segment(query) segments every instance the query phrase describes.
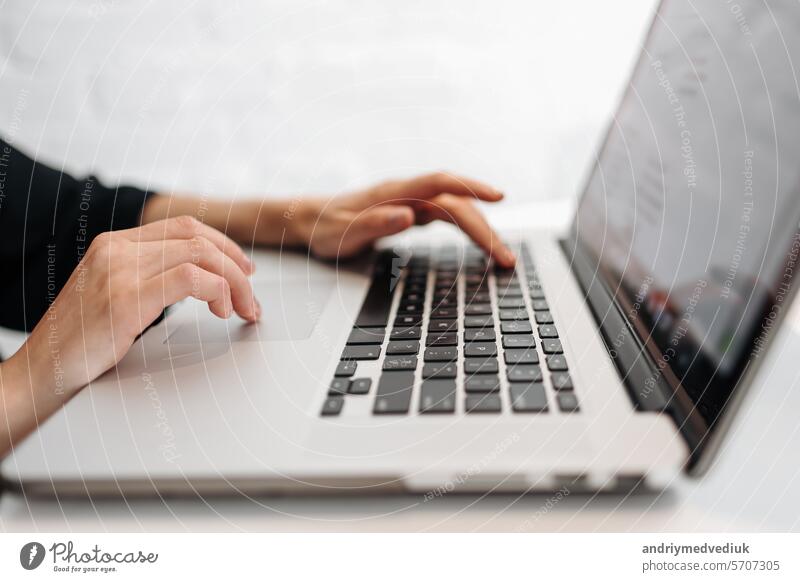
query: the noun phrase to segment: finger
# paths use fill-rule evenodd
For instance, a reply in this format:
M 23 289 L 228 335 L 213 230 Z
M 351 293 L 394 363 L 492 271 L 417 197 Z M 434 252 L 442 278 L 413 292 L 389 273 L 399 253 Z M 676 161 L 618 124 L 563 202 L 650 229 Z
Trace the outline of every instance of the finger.
M 161 310 L 188 297 L 193 297 L 207 303 L 211 312 L 221 318 L 226 319 L 232 315 L 233 309 L 230 293 L 230 288 L 225 278 L 210 272 L 190 263 L 184 263 L 178 266 L 163 272 L 145 281 L 142 286 L 141 300 L 146 303 L 151 311 Z
M 184 263 L 190 263 L 198 266 L 205 270 L 225 278 L 229 285 L 233 308 L 242 318 L 252 321 L 258 320 L 260 308 L 254 296 L 251 284 L 239 265 L 207 239 L 203 237 L 197 237 L 183 241 L 179 239 L 139 243 L 139 255 L 143 263 L 142 268 L 143 277 L 148 278 Z
M 135 228 L 117 231 L 130 240 L 137 242 L 145 242 L 172 239 L 190 239 L 201 236 L 207 239 L 238 264 L 244 273 L 253 274 L 254 266 L 240 246 L 223 233 L 189 216 L 180 216 L 157 221 Z
M 447 194 L 442 194 L 425 204 L 422 209 L 421 222 L 426 222 L 432 219 L 437 219 L 447 221 L 456 225 L 502 267 L 509 268 L 514 266 L 516 259 L 511 250 L 503 244 L 499 237 L 490 226 L 481 212 L 468 200 Z
M 503 194 L 497 189 L 476 180 L 442 172 L 438 172 L 407 180 L 387 183 L 384 188 L 377 188 L 374 202 L 390 202 L 396 200 L 427 200 L 444 193 L 448 193 L 458 196 L 478 199 L 483 201 L 496 202 L 502 200 Z
M 345 255 L 353 254 L 371 245 L 379 238 L 399 233 L 414 225 L 415 217 L 413 210 L 407 206 L 387 205 L 381 205 L 370 209 L 358 214 L 347 227 L 340 243 L 340 254 Z

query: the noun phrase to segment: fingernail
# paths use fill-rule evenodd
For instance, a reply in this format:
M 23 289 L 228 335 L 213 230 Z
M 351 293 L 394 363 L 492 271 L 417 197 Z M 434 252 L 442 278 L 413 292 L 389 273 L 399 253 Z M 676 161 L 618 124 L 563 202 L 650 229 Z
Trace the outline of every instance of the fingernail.
M 395 213 L 390 218 L 390 225 L 396 227 L 403 225 L 405 221 L 406 216 L 401 213 Z
M 262 313 L 262 308 L 260 303 L 257 298 L 254 298 L 255 308 L 255 318 L 256 320 L 260 320 Z
M 249 257 L 245 256 L 244 258 L 246 266 L 248 267 L 249 273 L 250 274 L 254 273 L 255 271 L 255 264 Z

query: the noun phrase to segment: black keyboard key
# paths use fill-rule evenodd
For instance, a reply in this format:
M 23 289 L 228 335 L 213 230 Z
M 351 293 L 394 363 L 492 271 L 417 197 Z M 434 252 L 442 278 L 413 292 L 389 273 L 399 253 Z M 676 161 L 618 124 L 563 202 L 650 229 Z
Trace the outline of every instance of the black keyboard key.
M 486 315 L 484 316 L 466 316 L 464 319 L 464 324 L 465 328 L 486 327 L 494 327 L 494 321 L 491 315 Z
M 342 410 L 344 402 L 344 398 L 340 396 L 329 396 L 324 402 L 321 414 L 324 416 L 335 416 L 340 414 Z
M 465 288 L 467 296 L 473 296 L 478 293 L 489 293 L 490 290 L 488 280 L 486 280 L 480 283 L 466 283 Z
M 531 324 L 527 321 L 505 321 L 501 323 L 501 332 L 504 334 L 531 334 L 533 330 Z
M 467 284 L 479 284 L 484 282 L 487 278 L 489 274 L 482 272 L 468 272 L 466 276 L 465 275 L 465 280 Z
M 499 300 L 515 298 L 521 298 L 523 294 L 521 289 L 518 287 L 499 289 L 497 295 Z
M 553 325 L 539 325 L 538 328 L 539 337 L 543 339 L 548 338 L 559 338 L 558 333 L 556 327 Z
M 383 366 L 383 370 L 415 370 L 417 365 L 417 357 L 413 355 L 407 355 L 405 356 L 388 356 L 384 359 Z
M 457 309 L 453 308 L 438 308 L 432 310 L 430 316 L 431 319 L 456 319 L 458 315 Z
M 495 271 L 495 274 L 498 285 L 501 284 L 507 285 L 511 283 L 519 284 L 519 279 L 514 268 L 509 270 Z
M 383 343 L 385 335 L 385 328 L 381 327 L 379 328 L 368 328 L 364 329 L 358 328 L 353 328 L 347 341 L 347 345 L 380 345 Z
M 464 361 L 464 371 L 466 375 L 479 374 L 496 374 L 498 371 L 498 363 L 496 359 L 492 358 L 488 358 L 484 359 L 480 358 L 469 358 Z
M 401 304 L 398 308 L 398 315 L 410 315 L 421 314 L 424 309 L 423 304 L 419 303 L 410 303 L 408 304 Z
M 538 312 L 535 312 L 535 317 L 537 324 L 553 324 L 553 319 L 552 314 L 548 311 L 542 311 Z
M 422 321 L 422 314 L 417 314 L 415 315 L 402 315 L 395 318 L 394 323 L 394 328 L 399 329 L 417 326 L 421 325 Z
M 394 341 L 397 340 L 417 340 L 421 338 L 421 327 L 406 327 L 408 328 L 393 329 L 390 335 L 390 340 Z
M 538 299 L 536 300 L 532 300 L 532 308 L 536 311 L 545 311 L 549 310 L 549 306 L 546 300 L 542 299 Z
M 350 384 L 348 391 L 351 394 L 360 394 L 358 395 L 368 394 L 372 384 L 372 380 L 368 378 L 360 378 L 358 379 L 354 379 Z
M 468 413 L 498 413 L 502 411 L 500 397 L 496 394 L 471 394 L 466 397 L 465 402 L 465 408 Z
M 498 392 L 500 389 L 500 382 L 497 375 L 475 375 L 467 378 L 466 379 L 464 384 L 466 393 L 475 393 Z
M 335 376 L 340 377 L 349 377 L 354 375 L 357 369 L 357 362 L 350 360 L 341 360 L 338 365 L 335 372 Z
M 422 376 L 424 379 L 433 378 L 439 378 L 454 379 L 457 373 L 456 364 L 455 362 L 436 362 L 432 363 L 427 363 L 423 365 Z
M 497 348 L 496 344 L 488 342 L 476 342 L 465 344 L 464 349 L 464 357 L 492 357 L 497 355 Z
M 522 294 L 521 293 L 520 288 L 518 282 L 514 281 L 506 284 L 498 281 L 497 286 L 497 296 L 504 298 L 516 297 Z
M 382 374 L 379 381 L 373 411 L 377 414 L 403 414 L 408 412 L 412 394 L 414 382 L 414 373 L 405 371 L 387 371 Z
M 389 341 L 386 351 L 387 355 L 416 355 L 419 351 L 420 345 L 418 341 L 409 340 L 411 341 Z
M 420 304 L 424 303 L 425 295 L 424 293 L 416 292 L 405 292 L 401 298 L 401 304 L 407 304 L 409 303 Z
M 355 346 L 347 346 L 343 351 L 342 356 L 342 360 L 375 360 L 379 358 L 381 351 L 381 346 L 357 345 Z
M 490 294 L 483 292 L 478 292 L 469 294 L 471 293 L 466 294 L 466 298 L 467 304 L 471 304 L 476 303 L 476 304 L 489 303 L 491 302 Z
M 455 410 L 456 384 L 454 380 L 440 379 L 432 379 L 423 381 L 421 388 L 420 399 L 420 413 L 453 413 Z
M 512 408 L 515 412 L 544 412 L 548 410 L 547 398 L 544 386 L 540 383 L 534 384 L 514 384 L 510 385 L 510 397 Z
M 563 355 L 558 354 L 546 356 L 546 362 L 549 370 L 553 372 L 567 371 L 568 369 L 566 359 Z
M 539 383 L 543 381 L 543 374 L 541 368 L 537 365 L 515 365 L 512 367 L 507 368 L 507 377 L 510 383 L 511 382 Z
M 426 346 L 454 346 L 458 345 L 458 338 L 457 333 L 433 333 L 427 335 L 426 342 Z
M 565 391 L 557 394 L 558 405 L 562 412 L 570 413 L 579 411 L 579 404 L 574 392 Z
M 539 364 L 539 358 L 538 354 L 534 348 L 526 349 L 518 348 L 520 349 L 504 349 L 504 355 L 505 361 L 507 365 L 522 364 Z
M 434 293 L 433 298 L 433 305 L 436 306 L 438 302 L 445 300 L 456 302 L 457 300 L 457 290 L 453 289 L 454 290 L 438 290 Z
M 535 340 L 533 335 L 507 335 L 502 337 L 503 348 L 535 348 Z
M 525 304 L 524 300 L 520 297 L 510 297 L 506 296 L 498 301 L 498 307 L 501 309 L 511 309 L 524 308 Z
M 570 375 L 566 372 L 556 372 L 551 374 L 550 378 L 554 388 L 557 390 L 573 390 L 574 387 Z
M 563 353 L 562 345 L 559 339 L 542 339 L 542 347 L 543 351 L 547 354 L 559 354 Z
M 458 352 L 456 347 L 432 347 L 425 350 L 424 359 L 426 362 L 437 361 L 445 361 L 449 362 L 457 360 Z
M 491 305 L 489 304 L 470 303 L 466 305 L 464 309 L 464 313 L 466 316 L 479 315 L 491 315 L 492 311 Z
M 375 267 L 371 284 L 367 293 L 356 321 L 356 327 L 384 326 L 387 324 L 393 295 L 395 289 L 394 278 L 392 271 L 392 262 L 396 262 L 396 256 L 391 252 L 381 252 L 378 257 Z
M 544 293 L 542 289 L 537 287 L 538 288 L 534 288 L 529 291 L 529 296 L 531 300 L 535 300 L 544 299 L 545 297 Z
M 529 317 L 527 311 L 523 309 L 514 309 L 510 310 L 500 310 L 499 314 L 501 321 L 517 320 L 518 321 L 528 321 Z
M 428 331 L 431 332 L 438 332 L 443 333 L 454 332 L 458 330 L 458 324 L 456 320 L 431 320 L 429 324 Z
M 350 385 L 350 380 L 345 378 L 334 378 L 329 386 L 328 395 L 342 395 L 346 394 Z
M 494 342 L 496 338 L 494 328 L 467 328 L 464 333 L 464 342 L 466 343 L 475 341 L 480 342 L 489 341 Z
M 458 302 L 456 297 L 452 296 L 447 296 L 437 300 L 434 300 L 432 305 L 433 309 L 442 308 L 453 308 L 457 306 Z

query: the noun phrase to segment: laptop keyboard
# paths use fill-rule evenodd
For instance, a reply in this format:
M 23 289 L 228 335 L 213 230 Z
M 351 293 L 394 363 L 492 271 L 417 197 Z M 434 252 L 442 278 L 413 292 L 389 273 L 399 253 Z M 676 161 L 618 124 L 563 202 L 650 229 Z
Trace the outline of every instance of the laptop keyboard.
M 443 247 L 434 252 L 415 250 L 403 261 L 401 253 L 381 252 L 369 290 L 340 359 L 321 412 L 324 417 L 341 415 L 348 399 L 373 397 L 371 408 L 374 415 L 441 414 L 499 414 L 507 406 L 515 413 L 578 413 L 580 408 L 554 321 L 527 246 L 521 245 L 517 269 L 505 270 L 494 267 L 478 248 Z M 381 360 L 378 382 L 358 375 L 360 362 Z

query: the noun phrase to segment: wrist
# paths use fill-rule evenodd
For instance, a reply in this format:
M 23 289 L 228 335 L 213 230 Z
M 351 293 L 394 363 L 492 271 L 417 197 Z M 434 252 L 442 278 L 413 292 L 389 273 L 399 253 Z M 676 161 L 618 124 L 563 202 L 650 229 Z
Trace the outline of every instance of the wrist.
M 42 358 L 41 350 L 30 350 L 27 343 L 10 358 L 0 364 L 0 393 L 2 397 L 4 414 L 0 421 L 0 459 L 9 452 L 13 445 L 35 429 L 39 422 L 47 418 L 74 394 L 74 390 L 69 392 L 64 388 L 64 384 L 47 371 L 54 369 L 51 363 L 37 361 Z
M 26 394 L 31 395 L 38 401 L 60 404 L 72 397 L 83 385 L 75 380 L 71 371 L 61 357 L 66 357 L 59 348 L 59 344 L 43 333 L 42 325 L 48 324 L 45 317 L 32 332 L 23 346 L 6 362 L 10 367 L 14 385 Z
M 296 246 L 308 247 L 310 243 L 312 233 L 317 223 L 319 216 L 319 206 L 314 198 L 304 197 L 299 197 L 284 201 L 284 209 L 282 220 L 285 233 L 285 244 Z
M 251 217 L 256 217 L 255 235 L 254 242 L 261 245 L 297 247 L 308 247 L 310 236 L 318 215 L 317 206 L 312 198 L 292 198 L 288 199 L 257 201 L 248 204 L 242 209 L 244 214 Z

